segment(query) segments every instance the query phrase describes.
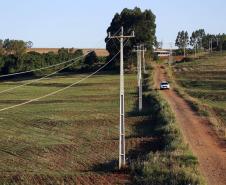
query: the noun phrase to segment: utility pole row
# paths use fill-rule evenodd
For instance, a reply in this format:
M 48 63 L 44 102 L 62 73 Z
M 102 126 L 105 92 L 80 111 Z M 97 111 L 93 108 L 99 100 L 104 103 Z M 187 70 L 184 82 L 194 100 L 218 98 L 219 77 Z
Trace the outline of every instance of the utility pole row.
M 112 39 L 119 39 L 120 41 L 120 114 L 119 133 L 119 169 L 120 169 L 126 165 L 125 148 L 125 116 L 124 91 L 124 58 L 123 54 L 124 50 L 123 51 L 124 45 L 124 40 L 126 39 L 135 37 L 134 33 L 133 31 L 132 35 L 125 36 L 123 27 L 121 27 L 121 34 L 118 36 L 111 36 L 111 33 L 109 33 L 109 38 Z
M 137 53 L 137 78 L 138 84 L 139 100 L 139 111 L 142 111 L 143 105 L 143 100 L 142 98 L 143 94 L 142 75 L 142 52 L 143 54 L 143 65 L 144 73 L 146 73 L 145 64 L 145 57 L 144 53 L 146 52 L 146 48 L 145 50 L 144 45 L 139 45 L 135 47 L 137 48 L 132 51 Z

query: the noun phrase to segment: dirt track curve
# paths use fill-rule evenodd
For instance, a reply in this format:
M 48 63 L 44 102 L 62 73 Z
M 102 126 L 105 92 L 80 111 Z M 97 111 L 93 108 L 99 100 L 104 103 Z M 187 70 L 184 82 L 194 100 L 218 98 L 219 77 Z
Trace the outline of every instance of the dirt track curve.
M 200 171 L 206 179 L 208 185 L 226 185 L 226 149 L 225 145 L 218 140 L 214 133 L 209 125 L 208 121 L 202 118 L 195 113 L 189 106 L 184 99 L 179 96 L 175 91 L 171 90 L 161 92 L 163 96 L 168 102 L 171 108 L 175 113 L 177 121 L 180 127 L 186 142 L 188 143 L 193 152 L 198 158 L 200 166 Z M 167 80 L 166 72 L 163 66 L 157 65 L 155 67 L 155 86 L 159 89 L 159 83 L 163 80 Z

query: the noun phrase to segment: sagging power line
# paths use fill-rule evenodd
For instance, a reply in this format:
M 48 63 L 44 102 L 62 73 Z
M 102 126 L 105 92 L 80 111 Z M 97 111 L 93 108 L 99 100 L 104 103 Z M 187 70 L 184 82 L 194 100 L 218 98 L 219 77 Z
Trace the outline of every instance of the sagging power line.
M 75 59 L 71 59 L 60 63 L 48 66 L 36 69 L 26 71 L 14 73 L 2 75 L 0 75 L 0 78 L 9 77 L 18 75 L 25 74 L 29 73 L 43 70 L 51 68 L 62 65 L 63 64 L 69 63 L 70 62 L 74 60 Z
M 66 61 L 53 65 L 41 68 L 27 71 L 15 73 L 5 75 L 1 75 L 0 78 L 3 77 L 7 77 L 14 76 L 18 75 L 25 74 L 32 72 L 39 71 L 50 68 L 55 67 L 66 63 L 73 62 L 68 65 L 52 73 L 38 79 L 33 80 L 23 84 L 7 89 L 0 91 L 0 94 L 6 93 L 19 88 L 22 87 L 32 84 L 32 83 L 40 81 L 54 75 L 63 70 L 75 64 L 77 61 L 95 51 L 93 50 L 92 50 L 85 54 L 84 54 L 81 56 L 71 59 L 67 61 Z M 120 30 L 121 29 L 118 29 L 115 34 L 117 34 Z M 109 39 L 105 42 L 107 43 L 111 40 Z
M 18 75 L 25 74 L 29 73 L 43 70 L 51 68 L 64 64 L 71 62 L 75 60 L 76 60 L 77 56 L 76 58 L 73 58 L 69 60 L 63 62 L 48 66 L 39 68 L 37 69 L 29 70 L 20 72 L 12 73 L 8 74 L 0 75 L 0 78 L 9 77 Z M 118 29 L 115 33 L 115 34 L 119 33 L 120 29 Z M 101 43 L 103 39 L 101 39 L 101 40 L 97 42 L 97 44 Z M 112 39 L 109 39 L 105 42 L 107 43 Z M 87 53 L 94 52 L 94 50 L 93 50 L 92 50 L 89 52 Z
M 64 88 L 49 94 L 43 96 L 35 99 L 30 100 L 26 102 L 19 104 L 9 107 L 8 107 L 1 109 L 0 108 L 0 112 L 14 108 L 27 104 L 31 103 L 32 102 L 37 101 L 46 97 L 50 96 L 67 89 L 77 84 L 78 83 L 79 83 L 92 76 L 108 65 L 113 60 L 114 60 L 119 53 L 119 51 L 112 59 L 103 66 L 97 70 L 97 71 L 77 82 Z M 30 82 L 25 84 L 22 85 L 24 86 L 30 84 L 34 82 L 33 80 L 31 83 Z M 28 73 L 28 71 L 27 71 L 19 73 L 19 75 L 20 74 L 25 73 Z M 120 30 L 119 28 L 114 35 L 118 33 Z M 13 73 L 15 74 L 8 74 L 11 75 L 17 75 L 18 73 Z M 18 86 L 12 89 L 14 89 L 22 86 L 21 84 L 20 86 Z M 112 39 L 108 39 L 106 43 L 107 43 Z M 71 65 L 75 64 L 73 63 L 74 64 L 69 64 L 69 66 L 66 66 L 65 68 L 70 66 Z M 91 51 L 86 54 L 87 55 L 92 52 L 94 51 Z M 40 80 L 44 78 L 44 77 L 40 79 L 37 80 Z M 81 56 L 79 57 L 81 57 L 85 56 L 83 55 Z M 58 70 L 57 72 L 53 72 L 55 73 L 59 72 Z M 62 68 L 60 71 L 63 70 Z M 72 60 L 71 58 L 70 62 Z M 46 75 L 45 79 L 47 77 Z M 67 62 L 69 61 L 64 61 Z M 36 70 L 38 70 L 37 68 Z
M 63 88 L 53 92 L 37 98 L 32 99 L 22 103 L 18 104 L 8 107 L 0 109 L 0 113 L 1 112 L 11 109 L 25 105 L 45 98 L 56 94 L 72 87 L 73 86 L 78 84 L 93 76 L 94 75 L 104 68 L 110 63 L 118 56 L 120 52 L 118 52 L 112 59 L 97 70 L 89 75 L 74 83 Z
M 9 92 L 18 88 L 23 87 L 27 85 L 29 85 L 35 82 L 37 82 L 47 78 L 54 75 L 63 70 L 75 64 L 77 61 L 86 56 L 92 52 L 94 51 L 91 51 L 87 53 L 86 54 L 76 58 L 70 61 L 75 61 L 66 66 L 45 76 L 38 79 L 32 80 L 28 82 L 14 87 L 1 91 L 0 90 L 0 94 L 7 92 Z

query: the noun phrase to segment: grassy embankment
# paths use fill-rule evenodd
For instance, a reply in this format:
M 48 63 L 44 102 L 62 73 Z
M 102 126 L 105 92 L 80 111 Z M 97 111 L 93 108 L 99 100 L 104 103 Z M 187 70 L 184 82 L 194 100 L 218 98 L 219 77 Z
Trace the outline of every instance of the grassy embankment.
M 150 76 L 146 76 L 145 84 L 147 89 L 144 95 L 145 102 L 146 102 L 144 111 L 143 112 L 144 115 L 149 115 L 148 119 L 149 121 L 149 129 L 147 128 L 148 124 L 144 125 L 143 129 L 150 136 L 158 138 L 158 147 L 153 148 L 143 156 L 137 159 L 132 162 L 132 172 L 134 176 L 134 184 L 147 185 L 161 185 L 165 184 L 172 185 L 186 185 L 190 184 L 192 185 L 205 184 L 204 180 L 200 175 L 197 169 L 198 163 L 197 158 L 193 156 L 187 145 L 184 144 L 182 136 L 177 124 L 175 120 L 175 117 L 166 101 L 163 99 L 158 91 L 151 89 L 153 86 L 153 78 L 151 74 Z
M 171 78 L 174 83 L 174 86 L 178 93 L 185 98 L 194 110 L 198 112 L 202 116 L 207 117 L 215 130 L 219 137 L 226 139 L 226 91 L 226 53 L 212 53 L 214 54 L 201 56 L 200 59 L 192 60 L 191 62 L 187 62 L 175 64 L 168 70 L 168 74 L 170 74 Z

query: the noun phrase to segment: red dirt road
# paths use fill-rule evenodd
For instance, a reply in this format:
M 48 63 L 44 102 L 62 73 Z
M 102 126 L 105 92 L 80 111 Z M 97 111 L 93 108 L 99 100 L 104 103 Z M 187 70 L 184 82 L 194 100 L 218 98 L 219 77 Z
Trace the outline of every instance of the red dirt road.
M 226 185 L 226 149 L 225 145 L 221 144 L 215 135 L 213 131 L 209 125 L 208 121 L 202 118 L 195 113 L 189 106 L 184 99 L 179 96 L 175 91 L 171 90 L 167 91 L 161 91 L 162 95 L 169 103 L 171 108 L 174 112 L 176 116 L 177 121 L 180 127 L 186 142 L 188 143 L 190 147 L 193 152 L 198 158 L 200 166 L 200 171 L 207 181 L 208 185 Z M 167 80 L 166 72 L 164 68 L 156 64 L 155 69 L 155 86 L 159 89 L 159 83 L 163 80 Z

